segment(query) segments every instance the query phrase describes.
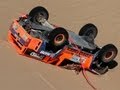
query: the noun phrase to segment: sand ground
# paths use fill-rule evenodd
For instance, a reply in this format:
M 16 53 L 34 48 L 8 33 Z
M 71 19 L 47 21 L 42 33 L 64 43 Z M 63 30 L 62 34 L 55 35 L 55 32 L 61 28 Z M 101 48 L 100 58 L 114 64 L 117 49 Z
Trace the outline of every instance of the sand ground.
M 120 49 L 120 40 L 119 42 L 120 34 L 120 1 L 118 0 L 65 0 L 0 0 L 0 54 L 0 90 L 92 90 L 92 88 L 87 84 L 85 79 L 84 79 L 82 74 L 77 75 L 72 71 L 65 70 L 54 66 L 50 65 L 34 60 L 18 55 L 13 47 L 6 42 L 7 34 L 10 24 L 13 19 L 18 17 L 22 13 L 27 13 L 34 7 L 40 5 L 45 7 L 49 10 L 50 16 L 50 17 L 49 21 L 56 24 L 64 27 L 73 31 L 77 33 L 82 26 L 87 23 L 93 23 L 98 27 L 99 33 L 96 39 L 96 44 L 97 42 L 98 46 L 102 46 L 108 43 L 112 43 L 116 45 L 119 51 Z M 118 52 L 118 56 L 116 58 L 117 63 L 118 61 L 118 66 L 110 71 L 104 75 L 100 76 L 93 75 L 92 73 L 88 72 L 87 73 L 91 81 L 98 90 L 119 90 L 120 88 L 120 77 L 119 79 L 120 73 L 119 61 L 120 56 Z

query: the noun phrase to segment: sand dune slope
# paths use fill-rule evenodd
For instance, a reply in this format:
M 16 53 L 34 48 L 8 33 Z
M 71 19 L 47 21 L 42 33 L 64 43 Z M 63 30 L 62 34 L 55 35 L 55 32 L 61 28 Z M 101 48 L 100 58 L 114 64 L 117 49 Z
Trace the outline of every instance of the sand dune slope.
M 108 43 L 112 43 L 116 45 L 119 51 L 120 49 L 120 40 L 119 42 L 120 34 L 120 4 L 119 6 L 120 1 L 118 0 L 110 0 L 112 1 L 104 0 L 51 0 L 18 0 L 1 0 L 0 3 L 0 28 L 1 26 L 0 35 L 0 90 L 92 90 L 92 89 L 87 83 L 82 74 L 78 75 L 77 75 L 72 71 L 65 70 L 51 65 L 48 65 L 44 63 L 31 59 L 18 55 L 15 50 L 7 41 L 7 32 L 9 28 L 10 24 L 13 19 L 18 17 L 21 13 L 27 13 L 34 7 L 39 5 L 44 6 L 48 9 L 50 14 L 50 18 L 49 21 L 56 24 L 64 27 L 73 31 L 77 33 L 82 26 L 87 23 L 93 23 L 98 27 L 99 33 L 96 39 L 96 44 L 97 42 L 98 46 L 102 46 Z M 87 72 L 89 78 L 95 87 L 99 90 L 119 90 L 120 88 L 120 77 L 119 79 L 120 74 L 119 59 L 120 57 L 119 52 L 116 61 L 118 62 L 118 66 L 102 76 L 96 76 L 89 72 Z

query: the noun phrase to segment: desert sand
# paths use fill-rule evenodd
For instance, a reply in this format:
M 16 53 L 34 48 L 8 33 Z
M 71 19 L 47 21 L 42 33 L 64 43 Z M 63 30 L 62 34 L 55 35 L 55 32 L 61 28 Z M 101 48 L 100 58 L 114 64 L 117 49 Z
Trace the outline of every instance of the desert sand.
M 75 32 L 78 33 L 80 28 L 85 24 L 88 23 L 94 23 L 98 28 L 99 33 L 96 39 L 96 43 L 101 47 L 105 45 L 105 44 L 112 43 L 116 45 L 119 51 L 120 49 L 120 40 L 119 42 L 120 34 L 120 1 L 118 0 L 0 0 L 0 90 L 93 90 L 87 83 L 82 74 L 77 75 L 72 71 L 67 70 L 54 66 L 43 63 L 39 61 L 18 55 L 15 50 L 7 41 L 7 34 L 10 24 L 11 23 L 13 19 L 18 17 L 22 14 L 24 13 L 28 13 L 33 7 L 41 5 L 47 8 L 50 14 L 50 19 L 48 20 L 52 23 L 62 26 Z M 87 72 L 87 74 L 89 78 L 92 83 L 97 89 L 98 90 L 120 90 L 120 69 L 119 65 L 120 59 L 119 61 L 120 56 L 118 52 L 118 55 L 115 60 L 118 62 L 118 67 L 117 65 L 114 69 L 108 70 L 110 71 L 105 74 L 100 76 L 99 75 L 95 75 L 89 72 Z

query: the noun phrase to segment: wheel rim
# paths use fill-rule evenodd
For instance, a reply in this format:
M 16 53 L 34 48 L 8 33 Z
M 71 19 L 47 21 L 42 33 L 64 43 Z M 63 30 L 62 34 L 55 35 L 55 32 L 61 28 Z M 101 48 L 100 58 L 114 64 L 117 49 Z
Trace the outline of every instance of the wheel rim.
M 110 51 L 106 53 L 104 57 L 106 61 L 107 60 L 112 59 L 112 58 L 114 54 L 114 52 L 112 51 Z
M 34 18 L 35 21 L 39 23 L 45 22 L 46 18 L 45 15 L 46 17 L 45 13 L 37 13 Z
M 66 37 L 62 34 L 60 34 L 56 36 L 54 40 L 54 41 L 56 45 L 59 45 L 64 42 L 65 38 Z
M 88 36 L 92 34 L 94 32 L 91 30 L 88 31 L 90 32 L 86 32 L 86 36 L 87 34 Z
M 95 37 L 95 32 L 94 31 L 90 29 L 88 33 L 87 31 L 85 34 L 86 36 Z

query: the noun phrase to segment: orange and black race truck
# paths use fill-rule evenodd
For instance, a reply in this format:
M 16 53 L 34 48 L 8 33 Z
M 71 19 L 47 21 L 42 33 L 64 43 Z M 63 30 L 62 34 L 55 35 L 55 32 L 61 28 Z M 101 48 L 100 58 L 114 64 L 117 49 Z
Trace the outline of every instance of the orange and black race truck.
M 97 28 L 94 24 L 90 23 L 87 24 L 82 27 L 79 32 L 78 35 L 75 33 L 62 27 L 57 26 L 48 22 L 49 14 L 46 8 L 39 6 L 37 6 L 31 10 L 29 14 L 23 15 L 13 21 L 10 27 L 8 34 L 8 40 L 15 48 L 19 54 L 37 59 L 38 60 L 46 63 L 51 64 L 58 66 L 62 66 L 65 68 L 69 69 L 73 69 L 78 70 L 82 68 L 92 71 L 99 74 L 102 74 L 108 71 L 108 67 L 107 63 L 111 62 L 116 56 L 118 52 L 117 48 L 112 44 L 108 44 L 104 46 L 101 48 L 97 46 L 94 42 L 94 40 L 96 37 L 98 32 Z

